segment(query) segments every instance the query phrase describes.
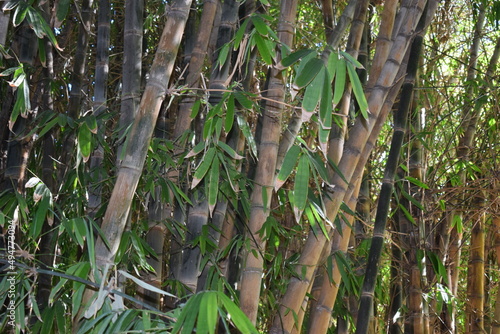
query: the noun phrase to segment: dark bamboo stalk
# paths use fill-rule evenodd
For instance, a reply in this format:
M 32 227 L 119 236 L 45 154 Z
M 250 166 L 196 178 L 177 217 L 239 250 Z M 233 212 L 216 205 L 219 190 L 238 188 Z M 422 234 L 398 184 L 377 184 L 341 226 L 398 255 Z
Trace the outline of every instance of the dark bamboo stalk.
M 394 117 L 394 132 L 388 157 L 384 173 L 384 177 L 379 197 L 372 241 L 370 248 L 360 302 L 358 319 L 356 327 L 356 334 L 362 334 L 367 333 L 372 313 L 373 294 L 378 273 L 378 266 L 384 242 L 385 229 L 390 206 L 390 200 L 393 192 L 395 175 L 406 130 L 409 109 L 412 98 L 414 84 L 420 56 L 423 40 L 423 32 L 415 36 L 410 51 L 410 57 L 408 62 L 407 73 L 402 89 L 400 104 L 397 113 Z M 424 11 L 417 27 L 417 31 L 422 30 L 425 25 L 426 16 Z

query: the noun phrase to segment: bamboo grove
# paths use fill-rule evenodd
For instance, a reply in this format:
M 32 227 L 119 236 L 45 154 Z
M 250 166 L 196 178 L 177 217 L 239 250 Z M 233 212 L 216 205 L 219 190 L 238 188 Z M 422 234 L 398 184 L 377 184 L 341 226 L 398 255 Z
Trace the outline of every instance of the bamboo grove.
M 114 0 L 1 1 L 0 24 L 0 264 L 0 331 L 7 333 L 392 333 L 500 333 L 500 207 L 498 59 L 500 54 L 500 5 L 499 1 L 375 0 L 316 1 L 282 0 L 256 1 Z

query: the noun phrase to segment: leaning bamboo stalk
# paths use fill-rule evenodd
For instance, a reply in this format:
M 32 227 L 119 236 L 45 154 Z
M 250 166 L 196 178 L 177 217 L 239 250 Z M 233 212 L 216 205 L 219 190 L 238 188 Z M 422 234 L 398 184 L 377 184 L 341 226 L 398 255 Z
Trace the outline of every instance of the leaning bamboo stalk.
M 327 38 L 329 45 L 322 55 L 323 59 L 327 59 L 331 51 L 332 50 L 336 50 L 339 46 L 342 37 L 351 23 L 353 19 L 358 0 L 350 0 L 343 12 L 339 20 L 332 33 L 328 34 L 328 22 L 325 22 L 325 28 L 328 38 Z M 276 167 L 276 169 L 280 169 L 286 154 L 294 142 L 303 124 L 302 113 L 301 109 L 297 109 L 293 114 L 288 124 L 287 129 L 283 133 L 278 152 L 278 157 Z
M 412 99 L 414 86 L 423 40 L 423 35 L 419 34 L 414 39 L 411 47 L 407 70 L 407 74 L 402 89 L 401 97 L 398 111 L 394 118 L 394 130 L 389 153 L 386 164 L 382 186 L 379 197 L 372 240 L 369 253 L 362 291 L 360 298 L 359 315 L 356 327 L 356 334 L 362 334 L 367 333 L 373 306 L 373 297 L 380 259 L 384 243 L 384 237 L 386 224 L 389 213 L 391 199 L 394 187 L 394 181 L 404 137 L 406 132 L 408 116 Z M 421 30 L 425 23 L 425 15 L 423 14 L 417 27 L 417 30 Z
M 343 124 L 340 126 L 334 123 L 330 132 L 328 148 L 328 157 L 331 162 L 335 164 L 339 163 L 344 146 L 345 136 L 347 128 L 347 120 L 348 112 L 351 101 L 351 93 L 352 89 L 349 83 L 345 89 L 340 105 L 339 114 L 344 115 Z M 310 319 L 311 327 L 310 331 L 317 333 L 324 332 L 318 328 L 328 328 L 329 318 L 326 317 L 322 307 L 317 307 L 318 305 L 324 305 L 323 299 L 325 295 L 333 296 L 330 293 L 332 286 L 325 268 L 321 267 L 319 270 L 320 283 L 311 282 L 316 286 L 320 286 L 320 289 L 313 289 L 313 300 L 311 303 L 311 312 Z M 352 25 L 347 44 L 346 50 L 353 58 L 357 58 L 365 26 L 366 17 L 368 6 L 368 1 L 358 1 L 356 5 L 355 14 L 353 18 Z M 326 256 L 328 256 L 338 249 L 338 245 L 333 245 L 329 242 L 324 245 Z M 326 306 L 327 309 L 333 309 L 333 301 L 331 305 Z M 333 172 L 332 168 L 329 168 L 331 173 Z M 348 236 L 345 240 L 349 240 Z
M 500 217 L 497 215 L 492 218 L 492 227 L 494 235 L 494 248 L 496 252 L 496 256 L 497 266 L 500 266 Z M 493 317 L 491 323 L 491 334 L 500 334 L 500 289 L 498 289 L 496 297 L 496 304 L 495 304 Z
M 263 269 L 263 258 L 261 253 L 265 248 L 266 242 L 262 238 L 259 232 L 269 215 L 271 195 L 274 184 L 275 171 L 281 130 L 282 115 L 284 108 L 282 102 L 285 96 L 284 89 L 285 82 L 282 71 L 272 68 L 271 72 L 266 107 L 263 114 L 264 120 L 258 155 L 254 186 L 251 197 L 251 206 L 250 219 L 248 225 L 250 237 L 250 249 L 245 253 L 240 288 L 240 305 L 242 309 L 252 322 L 256 324 Z M 295 29 L 294 25 L 296 18 L 298 0 L 282 0 L 278 28 L 278 37 L 283 45 L 291 46 Z M 263 197 L 264 191 L 268 202 L 264 202 Z
M 118 172 L 117 178 L 102 224 L 102 231 L 109 244 L 109 248 L 102 238 L 98 238 L 95 248 L 97 266 L 102 269 L 108 264 L 113 264 L 113 260 L 119 245 L 120 240 L 125 227 L 133 196 L 143 169 L 150 141 L 161 105 L 167 93 L 168 83 L 171 75 L 191 4 L 191 0 L 177 0 L 172 5 L 167 15 L 167 19 L 150 72 L 150 77 L 142 97 L 137 116 L 128 135 L 128 143 L 125 149 L 123 162 Z
M 350 132 L 349 139 L 346 143 L 343 156 L 338 167 L 343 176 L 335 175 L 326 188 L 324 197 L 325 209 L 325 214 L 330 221 L 334 221 L 348 188 L 355 169 L 367 140 L 380 114 L 382 107 L 390 89 L 397 80 L 395 80 L 413 33 L 426 1 L 420 1 L 415 5 L 409 6 L 409 14 L 405 23 L 401 28 L 396 38 L 387 61 L 368 99 L 368 104 L 370 112 L 368 121 L 364 120 L 358 120 Z M 321 231 L 317 233 L 310 232 L 296 268 L 297 277 L 292 277 L 281 303 L 279 314 L 275 320 L 275 326 L 283 325 L 283 330 L 289 332 L 293 327 L 294 322 L 292 309 L 297 311 L 306 293 L 323 247 L 326 241 L 326 237 Z M 412 5 L 405 1 L 403 6 Z M 327 226 L 328 231 L 332 228 Z

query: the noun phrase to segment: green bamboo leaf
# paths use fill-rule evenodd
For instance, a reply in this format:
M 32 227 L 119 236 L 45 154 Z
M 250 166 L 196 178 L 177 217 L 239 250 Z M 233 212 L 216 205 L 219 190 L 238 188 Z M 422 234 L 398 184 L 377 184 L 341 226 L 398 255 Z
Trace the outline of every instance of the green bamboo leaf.
M 234 39 L 234 50 L 236 50 L 239 48 L 241 41 L 242 41 L 245 34 L 246 28 L 250 19 L 251 18 L 248 18 L 242 23 L 240 27 L 235 34 Z
M 364 67 L 360 62 L 348 53 L 346 52 L 341 51 L 340 54 L 345 58 L 349 61 L 348 62 L 355 66 L 356 68 L 360 68 L 363 69 Z
M 268 32 L 268 25 L 264 22 L 260 16 L 256 15 L 255 15 L 251 17 L 253 23 L 258 33 L 262 36 L 266 36 Z
M 43 39 L 38 39 L 38 52 L 40 61 L 43 67 L 46 67 L 46 54 L 45 43 Z
M 197 168 L 194 174 L 192 183 L 191 188 L 192 189 L 198 185 L 204 177 L 210 168 L 212 164 L 213 159 L 215 155 L 216 151 L 215 147 L 211 146 L 208 150 L 204 156 L 201 162 Z
M 257 146 L 253 135 L 246 121 L 242 116 L 238 115 L 237 116 L 238 126 L 239 126 L 241 130 L 247 141 L 250 148 L 250 151 L 254 157 L 257 157 Z
M 353 65 L 348 62 L 347 67 L 352 88 L 361 113 L 364 119 L 368 119 L 368 103 L 364 94 L 361 82 L 357 73 Z
M 406 176 L 406 178 L 407 180 L 421 188 L 426 189 L 430 189 L 425 183 L 415 178 L 410 176 Z
M 55 125 L 59 123 L 59 117 L 54 117 L 52 120 L 45 124 L 45 125 L 42 130 L 38 133 L 39 138 L 40 137 L 44 136 L 47 132 L 51 130 Z
M 227 43 L 223 45 L 219 53 L 217 63 L 220 69 L 221 68 L 222 68 L 227 60 L 228 55 L 229 53 L 230 45 L 231 44 Z
M 201 100 L 197 99 L 194 103 L 192 108 L 190 117 L 193 119 L 197 116 L 200 109 L 201 104 Z
M 294 211 L 297 222 L 300 220 L 300 217 L 306 206 L 309 190 L 309 178 L 310 174 L 309 159 L 307 155 L 303 154 L 299 160 L 297 171 L 295 178 L 294 191 Z
M 215 155 L 212 162 L 210 172 L 208 184 L 208 197 L 209 211 L 211 216 L 217 202 L 218 193 L 219 189 L 219 182 L 220 164 L 219 159 L 217 155 Z
M 66 327 L 66 320 L 65 316 L 66 312 L 64 307 L 62 303 L 58 300 L 54 305 L 56 317 L 57 331 L 57 332 L 62 333 L 63 333 L 67 332 Z
M 332 51 L 329 55 L 327 63 L 327 66 L 328 72 L 332 81 L 335 77 L 336 71 L 338 65 L 337 64 L 339 61 L 339 56 L 337 53 L 333 52 Z
M 224 123 L 224 129 L 226 133 L 229 133 L 231 130 L 234 122 L 235 104 L 234 98 L 235 100 L 234 94 L 231 94 L 228 99 L 227 104 L 226 113 Z
M 272 65 L 272 55 L 267 43 L 265 41 L 259 34 L 253 34 L 253 38 L 259 51 L 260 55 L 261 55 L 264 62 L 268 65 Z
M 292 65 L 296 62 L 303 58 L 312 53 L 316 53 L 316 51 L 311 49 L 302 49 L 292 53 L 283 59 L 281 61 L 281 65 L 284 67 L 288 67 Z
M 401 190 L 401 194 L 418 208 L 421 210 L 424 210 L 424 208 L 420 202 L 416 200 L 416 199 L 403 189 L 399 189 Z M 403 188 L 402 186 L 401 188 Z
M 288 151 L 285 156 L 280 170 L 277 177 L 275 184 L 275 190 L 280 189 L 283 184 L 284 184 L 291 173 L 297 162 L 298 157 L 300 152 L 300 147 L 293 145 Z
M 78 133 L 78 148 L 79 146 L 80 153 L 83 158 L 84 162 L 88 161 L 89 158 L 92 151 L 92 134 L 90 130 L 87 125 L 88 124 L 83 123 L 79 128 Z
M 93 134 L 97 134 L 98 126 L 96 117 L 93 115 L 89 115 L 85 117 L 85 122 L 87 125 L 89 129 Z
M 297 72 L 297 76 L 295 80 L 295 84 L 299 87 L 303 87 L 310 83 L 318 73 L 321 69 L 325 68 L 322 60 L 318 58 L 312 58 L 307 61 L 303 68 L 299 73 L 299 69 Z
M 30 226 L 30 234 L 29 234 L 32 239 L 37 239 L 40 235 L 43 226 L 45 222 L 50 205 L 50 196 L 44 196 L 39 203 L 34 217 L 32 222 Z
M 214 292 L 210 292 L 206 298 L 207 300 L 206 311 L 207 309 L 207 321 L 209 332 L 210 334 L 214 334 L 215 332 L 216 327 L 217 323 L 218 303 L 217 294 Z
M 231 299 L 222 293 L 218 292 L 218 296 L 224 307 L 228 312 L 231 317 L 232 322 L 233 322 L 238 330 L 242 333 L 248 334 L 259 333 L 250 321 L 246 316 Z
M 200 153 L 205 149 L 205 143 L 204 141 L 200 141 L 199 143 L 194 146 L 191 150 L 185 157 L 185 158 L 189 158 L 195 156 Z
M 323 86 L 320 105 L 320 124 L 325 128 L 330 128 L 332 121 L 332 112 L 333 108 L 332 103 L 333 94 L 331 85 L 332 79 L 331 81 L 329 73 L 325 71 L 324 79 L 323 82 Z
M 314 111 L 323 92 L 325 77 L 326 68 L 323 66 L 320 70 L 316 76 L 312 81 L 306 88 L 302 104 L 303 109 L 309 112 Z
M 242 106 L 246 109 L 251 109 L 253 108 L 253 104 L 252 100 L 250 100 L 244 92 L 240 91 L 235 91 L 233 95 L 239 103 Z
M 339 59 L 336 63 L 337 64 L 335 82 L 333 96 L 333 102 L 336 106 L 339 103 L 344 93 L 345 88 L 346 74 L 346 64 L 344 60 L 343 59 Z
M 29 7 L 30 7 L 27 2 L 23 1 L 12 1 L 12 3 L 14 3 L 18 4 L 14 13 L 13 18 L 13 25 L 16 27 L 21 24 L 24 20 L 28 11 Z
M 138 278 L 122 270 L 118 270 L 119 273 L 129 279 L 136 283 L 138 285 L 147 290 L 163 295 L 177 299 L 177 296 L 174 295 L 158 288 L 141 280 Z
M 41 333 L 52 333 L 52 329 L 54 322 L 53 320 L 54 318 L 55 307 L 46 307 L 43 313 L 43 320 L 44 318 L 43 324 L 41 329 Z
M 68 224 L 72 227 L 72 231 L 74 231 L 74 234 L 76 238 L 77 243 L 81 246 L 79 247 L 83 247 L 85 246 L 85 242 L 83 238 L 87 233 L 85 225 L 86 225 L 84 219 L 80 217 L 78 217 L 72 219 L 68 221 Z
M 243 156 L 240 155 L 234 151 L 235 150 L 225 143 L 221 141 L 218 141 L 217 143 L 217 147 L 218 146 L 226 152 L 232 159 L 239 160 L 243 159 Z
M 56 12 L 56 17 L 59 22 L 62 22 L 66 17 L 69 10 L 69 5 L 70 7 L 71 0 L 60 0 L 56 3 L 57 7 Z

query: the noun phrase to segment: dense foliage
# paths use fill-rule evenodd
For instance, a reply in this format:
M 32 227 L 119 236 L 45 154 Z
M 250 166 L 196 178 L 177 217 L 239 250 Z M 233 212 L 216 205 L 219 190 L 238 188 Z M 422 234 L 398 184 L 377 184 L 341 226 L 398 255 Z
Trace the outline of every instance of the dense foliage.
M 387 0 L 383 1 L 202 0 L 3 1 L 0 16 L 0 225 L 3 237 L 0 241 L 0 331 L 16 333 L 130 333 L 135 332 L 182 333 L 500 333 L 500 299 L 499 115 L 498 76 L 500 1 Z

